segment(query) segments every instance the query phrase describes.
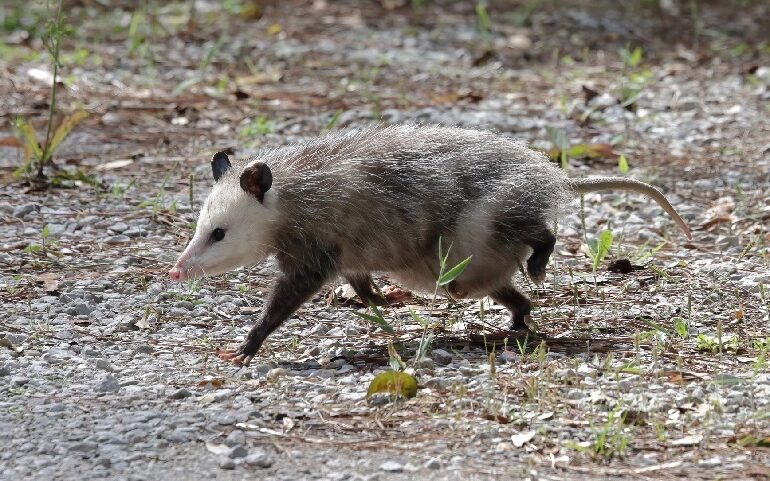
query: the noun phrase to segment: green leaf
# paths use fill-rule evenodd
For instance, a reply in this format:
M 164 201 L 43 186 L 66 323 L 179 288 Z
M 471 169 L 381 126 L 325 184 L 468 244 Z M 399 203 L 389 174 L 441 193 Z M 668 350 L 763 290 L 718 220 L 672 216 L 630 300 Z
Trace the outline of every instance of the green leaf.
M 376 393 L 388 393 L 397 397 L 410 398 L 415 396 L 417 392 L 417 381 L 415 377 L 402 371 L 388 371 L 377 375 L 371 382 L 367 391 L 367 399 Z
M 384 318 L 379 310 L 376 306 L 371 306 L 375 313 L 374 315 L 366 313 L 360 312 L 353 312 L 353 314 L 372 323 L 381 328 L 385 332 L 390 334 L 394 334 L 396 332 L 394 330 Z
M 628 172 L 629 168 L 629 166 L 627 160 L 625 156 L 621 154 L 618 158 L 618 168 L 620 172 L 624 174 Z
M 33 253 L 42 252 L 43 250 L 43 246 L 38 244 L 31 244 L 22 250 L 26 253 Z
M 424 358 L 434 338 L 434 334 L 429 334 L 424 337 L 421 341 L 417 351 L 416 356 L 417 361 L 418 361 Z
M 172 96 L 177 96 L 189 88 L 201 82 L 204 79 L 200 76 L 196 75 L 181 82 L 175 86 L 171 93 Z
M 41 231 L 41 238 L 44 239 L 48 238 L 50 235 L 50 231 L 48 225 L 45 225 Z
M 610 251 L 612 244 L 613 238 L 611 230 L 605 230 L 600 233 L 598 240 L 595 253 L 593 261 L 593 267 L 594 273 L 601 262 L 606 256 Z
M 420 326 L 424 328 L 428 326 L 428 321 L 426 320 L 412 309 L 410 307 L 409 311 L 410 315 Z
M 442 274 L 437 281 L 438 285 L 441 286 L 448 284 L 458 277 L 465 269 L 471 260 L 472 256 L 470 256 L 465 259 L 456 265 L 448 271 Z

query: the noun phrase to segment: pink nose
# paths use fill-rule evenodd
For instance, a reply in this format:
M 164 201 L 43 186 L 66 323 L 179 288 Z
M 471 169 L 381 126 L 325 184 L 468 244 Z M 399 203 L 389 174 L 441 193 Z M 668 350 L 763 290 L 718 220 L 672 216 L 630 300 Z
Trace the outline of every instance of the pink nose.
M 183 274 L 182 270 L 177 267 L 173 267 L 169 272 L 169 276 L 172 280 L 177 281 L 178 281 L 182 280 Z

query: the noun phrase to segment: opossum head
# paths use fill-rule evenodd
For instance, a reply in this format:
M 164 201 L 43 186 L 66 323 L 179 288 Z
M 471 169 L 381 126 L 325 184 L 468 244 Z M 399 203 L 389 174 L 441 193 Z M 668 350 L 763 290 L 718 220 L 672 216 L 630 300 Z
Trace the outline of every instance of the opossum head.
M 239 267 L 254 264 L 265 258 L 270 252 L 271 227 L 276 217 L 275 206 L 275 192 L 270 190 L 272 183 L 272 173 L 266 164 L 259 162 L 251 162 L 240 172 L 232 166 L 226 153 L 220 152 L 215 154 L 211 162 L 215 183 L 199 214 L 195 234 L 169 273 L 170 279 L 178 281 L 220 274 Z

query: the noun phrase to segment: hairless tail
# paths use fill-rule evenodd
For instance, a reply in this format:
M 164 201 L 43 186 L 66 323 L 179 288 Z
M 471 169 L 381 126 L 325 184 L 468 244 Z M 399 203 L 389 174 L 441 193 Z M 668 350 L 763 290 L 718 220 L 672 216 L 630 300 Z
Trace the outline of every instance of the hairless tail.
M 596 178 L 578 179 L 571 179 L 570 184 L 577 194 L 581 194 L 598 191 L 607 190 L 621 190 L 637 192 L 645 195 L 656 201 L 671 217 L 682 230 L 688 239 L 692 239 L 690 229 L 666 198 L 657 188 L 653 186 L 638 180 L 620 177 L 594 177 Z

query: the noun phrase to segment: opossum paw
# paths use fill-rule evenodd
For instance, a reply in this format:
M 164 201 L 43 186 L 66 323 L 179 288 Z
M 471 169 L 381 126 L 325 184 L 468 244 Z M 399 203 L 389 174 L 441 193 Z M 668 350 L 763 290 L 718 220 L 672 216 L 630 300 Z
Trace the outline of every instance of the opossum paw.
M 546 277 L 546 264 L 542 263 L 534 262 L 529 262 L 527 266 L 527 272 L 532 282 L 538 285 L 542 284 Z
M 224 361 L 230 362 L 238 366 L 248 366 L 253 358 L 253 354 L 248 354 L 244 352 L 244 345 L 236 349 L 228 349 L 228 350 L 217 348 L 216 352 L 219 358 Z
M 388 305 L 402 303 L 411 299 L 411 293 L 396 286 L 392 285 L 389 285 L 380 290 L 384 297 L 384 301 L 381 297 L 377 296 L 381 303 Z
M 515 315 L 512 317 L 511 330 L 524 330 L 532 332 L 535 332 L 534 323 L 529 314 L 524 315 Z

